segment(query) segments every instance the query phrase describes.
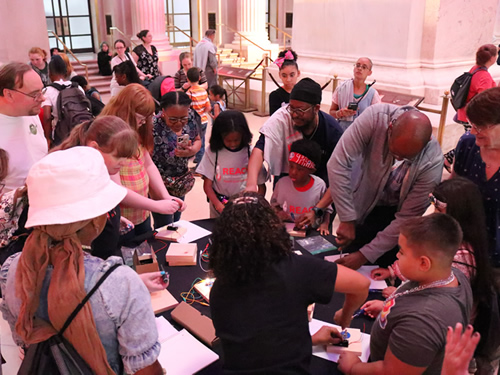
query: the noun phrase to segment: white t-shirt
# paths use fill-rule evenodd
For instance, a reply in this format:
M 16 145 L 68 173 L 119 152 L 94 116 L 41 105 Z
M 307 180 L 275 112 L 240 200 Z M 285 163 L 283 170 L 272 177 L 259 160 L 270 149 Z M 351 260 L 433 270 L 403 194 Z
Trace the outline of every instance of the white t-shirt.
M 274 207 L 279 206 L 294 219 L 305 213 L 309 212 L 320 200 L 327 190 L 325 182 L 320 178 L 314 175 L 309 175 L 312 179 L 307 185 L 299 189 L 295 188 L 292 181 L 289 176 L 287 176 L 280 178 L 274 190 L 271 200 L 271 205 Z M 331 208 L 329 208 L 324 211 L 331 212 Z
M 33 116 L 13 117 L 0 114 L 0 147 L 7 152 L 9 159 L 7 178 L 1 183 L 5 185 L 3 192 L 8 192 L 24 185 L 28 173 L 32 165 L 48 154 L 48 148 L 42 125 L 38 116 Z
M 113 71 L 110 85 L 111 93 L 111 97 L 116 96 L 124 87 L 125 86 L 120 86 L 116 80 L 116 78 L 114 73 Z M 137 70 L 136 61 L 132 58 L 131 58 L 130 54 L 125 54 L 126 58 L 122 60 L 118 55 L 112 58 L 111 63 L 111 69 L 123 62 L 128 60 L 132 61 Z
M 55 88 L 47 85 L 47 89 L 44 95 L 46 100 L 42 103 L 42 107 L 47 106 L 52 106 L 52 114 L 53 118 L 52 123 L 52 130 L 54 131 L 56 125 L 58 120 L 58 115 L 57 100 L 59 95 L 59 91 Z M 55 83 L 60 84 L 64 86 L 69 86 L 73 85 L 71 81 L 66 81 L 61 79 L 61 80 L 54 82 Z M 79 86 L 78 87 L 85 96 L 84 90 Z
M 245 189 L 247 177 L 247 171 L 249 155 L 252 151 L 245 147 L 238 151 L 232 152 L 225 148 L 217 152 L 217 166 L 215 166 L 216 154 L 208 147 L 196 171 L 197 173 L 201 174 L 213 182 L 213 189 L 220 194 L 230 197 L 241 192 Z M 263 184 L 266 180 L 266 175 L 265 170 L 263 167 L 258 176 L 258 184 Z

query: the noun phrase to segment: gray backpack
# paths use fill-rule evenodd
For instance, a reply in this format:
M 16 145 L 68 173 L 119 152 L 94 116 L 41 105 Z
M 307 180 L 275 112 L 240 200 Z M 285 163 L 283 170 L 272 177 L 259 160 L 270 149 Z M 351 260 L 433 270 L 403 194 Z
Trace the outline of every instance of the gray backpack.
M 67 138 L 73 128 L 80 123 L 91 120 L 94 118 L 92 114 L 90 101 L 80 89 L 77 83 L 73 82 L 71 86 L 66 86 L 55 83 L 49 84 L 60 92 L 57 99 L 58 121 L 55 127 L 53 139 L 53 144 L 57 145 Z

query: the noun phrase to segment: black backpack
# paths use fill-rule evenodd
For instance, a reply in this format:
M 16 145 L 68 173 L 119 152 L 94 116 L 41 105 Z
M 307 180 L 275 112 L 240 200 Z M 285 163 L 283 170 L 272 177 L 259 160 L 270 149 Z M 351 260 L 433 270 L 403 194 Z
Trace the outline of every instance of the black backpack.
M 92 289 L 70 315 L 61 329 L 57 334 L 42 342 L 30 345 L 27 351 L 19 369 L 18 375 L 44 375 L 48 374 L 53 375 L 94 375 L 94 372 L 73 347 L 63 336 L 64 332 L 79 312 L 94 293 L 104 281 L 120 264 L 116 264 L 110 268 L 98 281 Z
M 83 122 L 93 119 L 90 102 L 83 92 L 79 88 L 77 83 L 73 82 L 71 86 L 66 86 L 55 83 L 48 85 L 57 89 L 59 93 L 57 101 L 58 121 L 55 127 L 53 140 L 53 144 L 56 145 L 60 144 L 69 134 L 75 126 Z
M 455 110 L 462 108 L 466 105 L 467 98 L 469 93 L 472 77 L 477 71 L 482 70 L 486 70 L 486 67 L 480 67 L 471 72 L 466 72 L 456 78 L 452 85 L 450 90 L 451 96 L 451 103 Z

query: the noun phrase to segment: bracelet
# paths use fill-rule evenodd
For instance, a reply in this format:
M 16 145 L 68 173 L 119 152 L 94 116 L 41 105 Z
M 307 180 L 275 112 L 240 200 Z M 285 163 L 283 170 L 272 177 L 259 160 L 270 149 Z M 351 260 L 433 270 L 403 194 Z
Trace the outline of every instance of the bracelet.
M 337 119 L 338 119 L 342 116 L 339 115 L 340 110 L 338 110 L 337 109 L 336 114 Z

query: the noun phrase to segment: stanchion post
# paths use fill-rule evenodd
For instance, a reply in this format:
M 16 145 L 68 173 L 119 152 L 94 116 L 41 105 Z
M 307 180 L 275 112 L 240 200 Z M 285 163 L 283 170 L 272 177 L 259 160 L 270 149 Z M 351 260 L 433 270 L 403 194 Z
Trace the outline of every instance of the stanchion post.
M 332 93 L 335 92 L 336 89 L 338 85 L 338 77 L 335 73 L 333 77 L 332 88 Z
M 444 134 L 444 130 L 446 121 L 447 111 L 450 97 L 449 96 L 449 91 L 445 91 L 443 96 L 442 97 L 442 105 L 439 124 L 438 131 L 437 139 L 441 147 Z

